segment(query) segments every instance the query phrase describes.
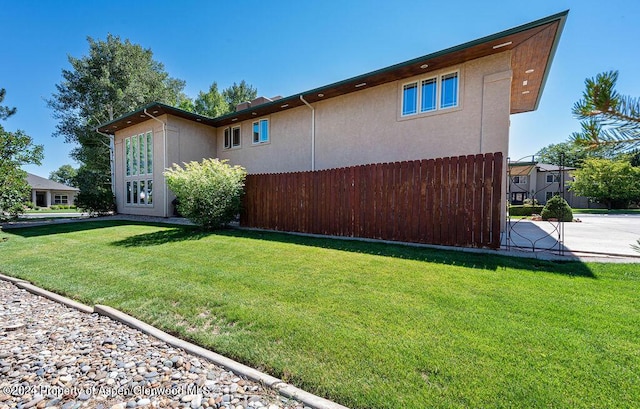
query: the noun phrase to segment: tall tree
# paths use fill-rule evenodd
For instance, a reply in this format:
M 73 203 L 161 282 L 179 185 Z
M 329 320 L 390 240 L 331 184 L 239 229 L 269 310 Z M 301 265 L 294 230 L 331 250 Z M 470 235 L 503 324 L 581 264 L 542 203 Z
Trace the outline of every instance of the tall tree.
M 257 94 L 257 89 L 254 87 L 248 84 L 243 80 L 238 84 L 235 83 L 224 90 L 222 92 L 224 99 L 228 105 L 228 112 L 235 112 L 238 104 L 243 102 L 250 101 L 256 98 Z
M 0 219 L 2 219 L 5 211 L 14 216 L 21 214 L 23 201 L 29 196 L 30 188 L 26 181 L 27 174 L 19 167 L 26 164 L 40 164 L 43 157 L 43 145 L 33 145 L 33 139 L 20 130 L 13 132 L 6 131 L 0 124 Z M 16 109 L 0 105 L 0 119 L 4 120 L 16 113 Z M 0 103 L 4 101 L 5 89 L 0 89 Z
M 165 72 L 163 64 L 154 60 L 152 51 L 113 35 L 109 34 L 104 42 L 88 37 L 89 53 L 81 58 L 67 57 L 72 68 L 62 70 L 63 81 L 56 85 L 57 92 L 47 102 L 54 112 L 54 116 L 58 121 L 54 135 L 64 137 L 66 142 L 78 144 L 71 154 L 93 178 L 82 178 L 81 190 L 92 189 L 110 190 L 110 171 L 109 138 L 96 132 L 96 128 L 99 124 L 107 122 L 154 101 L 175 105 L 180 101 L 185 82 L 171 77 Z
M 592 158 L 613 159 L 618 157 L 620 151 L 614 146 L 604 145 L 590 148 L 572 141 L 568 141 L 555 144 L 551 144 L 539 150 L 536 154 L 537 160 L 542 163 L 552 164 L 558 166 L 563 165 L 569 167 L 574 167 L 578 168 L 582 166 L 583 162 L 587 159 Z
M 54 181 L 60 183 L 64 184 L 68 186 L 77 187 L 75 179 L 77 175 L 77 170 L 68 164 L 60 166 L 57 170 L 50 172 L 49 179 Z
M 582 131 L 572 134 L 572 140 L 585 146 L 594 147 L 605 145 L 616 146 L 626 150 L 640 146 L 640 99 L 620 94 L 615 90 L 618 74 L 617 70 L 598 74 L 595 78 L 586 78 L 585 83 L 585 89 L 581 100 L 575 103 L 572 112 L 581 122 Z
M 219 90 L 216 82 L 213 82 L 206 93 L 201 91 L 194 102 L 194 112 L 198 114 L 214 118 L 228 113 L 228 105 Z
M 636 201 L 640 200 L 640 168 L 632 167 L 628 161 L 622 160 L 615 161 L 604 159 L 585 159 L 582 169 L 574 171 L 575 181 L 571 183 L 570 190 L 574 191 L 577 195 L 593 198 L 601 203 L 606 204 L 609 209 L 614 208 L 626 208 L 630 201 Z

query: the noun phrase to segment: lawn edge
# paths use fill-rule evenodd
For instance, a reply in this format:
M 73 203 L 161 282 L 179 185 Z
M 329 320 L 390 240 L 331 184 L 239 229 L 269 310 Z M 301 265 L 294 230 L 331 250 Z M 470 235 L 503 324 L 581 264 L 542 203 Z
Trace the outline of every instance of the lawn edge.
M 193 355 L 201 357 L 236 374 L 261 383 L 285 397 L 297 400 L 314 409 L 349 409 L 349 408 L 305 391 L 287 383 L 282 380 L 245 365 L 219 354 L 171 335 L 112 307 L 97 304 L 91 307 L 60 295 L 38 287 L 25 280 L 0 274 L 0 279 L 9 282 L 22 289 L 88 314 L 94 313 L 105 316 L 156 338 L 161 341 L 183 350 Z

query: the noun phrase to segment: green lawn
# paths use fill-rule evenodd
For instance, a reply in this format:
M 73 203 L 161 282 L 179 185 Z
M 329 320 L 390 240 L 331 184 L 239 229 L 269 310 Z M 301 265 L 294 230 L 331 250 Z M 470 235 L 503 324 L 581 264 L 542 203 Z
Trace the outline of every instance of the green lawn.
M 86 302 L 107 304 L 164 329 L 291 382 L 300 387 L 353 408 L 625 408 L 640 407 L 640 267 L 630 264 L 554 263 L 524 259 L 431 250 L 401 246 L 298 237 L 290 235 L 230 230 L 213 233 L 200 232 L 192 228 L 119 222 L 92 221 L 0 232 L 0 271 Z

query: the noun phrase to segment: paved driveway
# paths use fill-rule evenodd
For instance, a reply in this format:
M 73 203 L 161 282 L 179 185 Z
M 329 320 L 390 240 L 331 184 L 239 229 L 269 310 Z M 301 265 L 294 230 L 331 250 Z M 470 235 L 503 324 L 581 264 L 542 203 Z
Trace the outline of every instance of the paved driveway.
M 561 226 L 564 230 L 564 243 L 565 249 L 572 253 L 597 253 L 640 257 L 640 253 L 634 251 L 631 245 L 637 245 L 640 238 L 640 215 L 596 215 L 574 214 L 574 217 L 580 219 L 582 223 L 565 223 Z M 559 235 L 558 224 L 541 221 L 537 222 L 526 220 L 512 221 L 511 237 L 511 245 L 518 247 L 544 249 L 552 248 L 558 250 L 557 240 Z

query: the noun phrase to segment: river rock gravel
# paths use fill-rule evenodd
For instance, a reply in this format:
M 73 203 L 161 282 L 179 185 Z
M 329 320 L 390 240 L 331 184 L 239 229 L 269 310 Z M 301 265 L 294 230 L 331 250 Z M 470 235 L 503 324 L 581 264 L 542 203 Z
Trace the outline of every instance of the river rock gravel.
M 273 389 L 243 378 L 204 359 L 196 357 L 118 322 L 97 314 L 87 314 L 25 291 L 0 279 L 0 409 L 19 408 L 46 408 L 61 409 L 100 408 L 105 409 L 156 408 L 311 409 L 298 402 L 278 395 Z

